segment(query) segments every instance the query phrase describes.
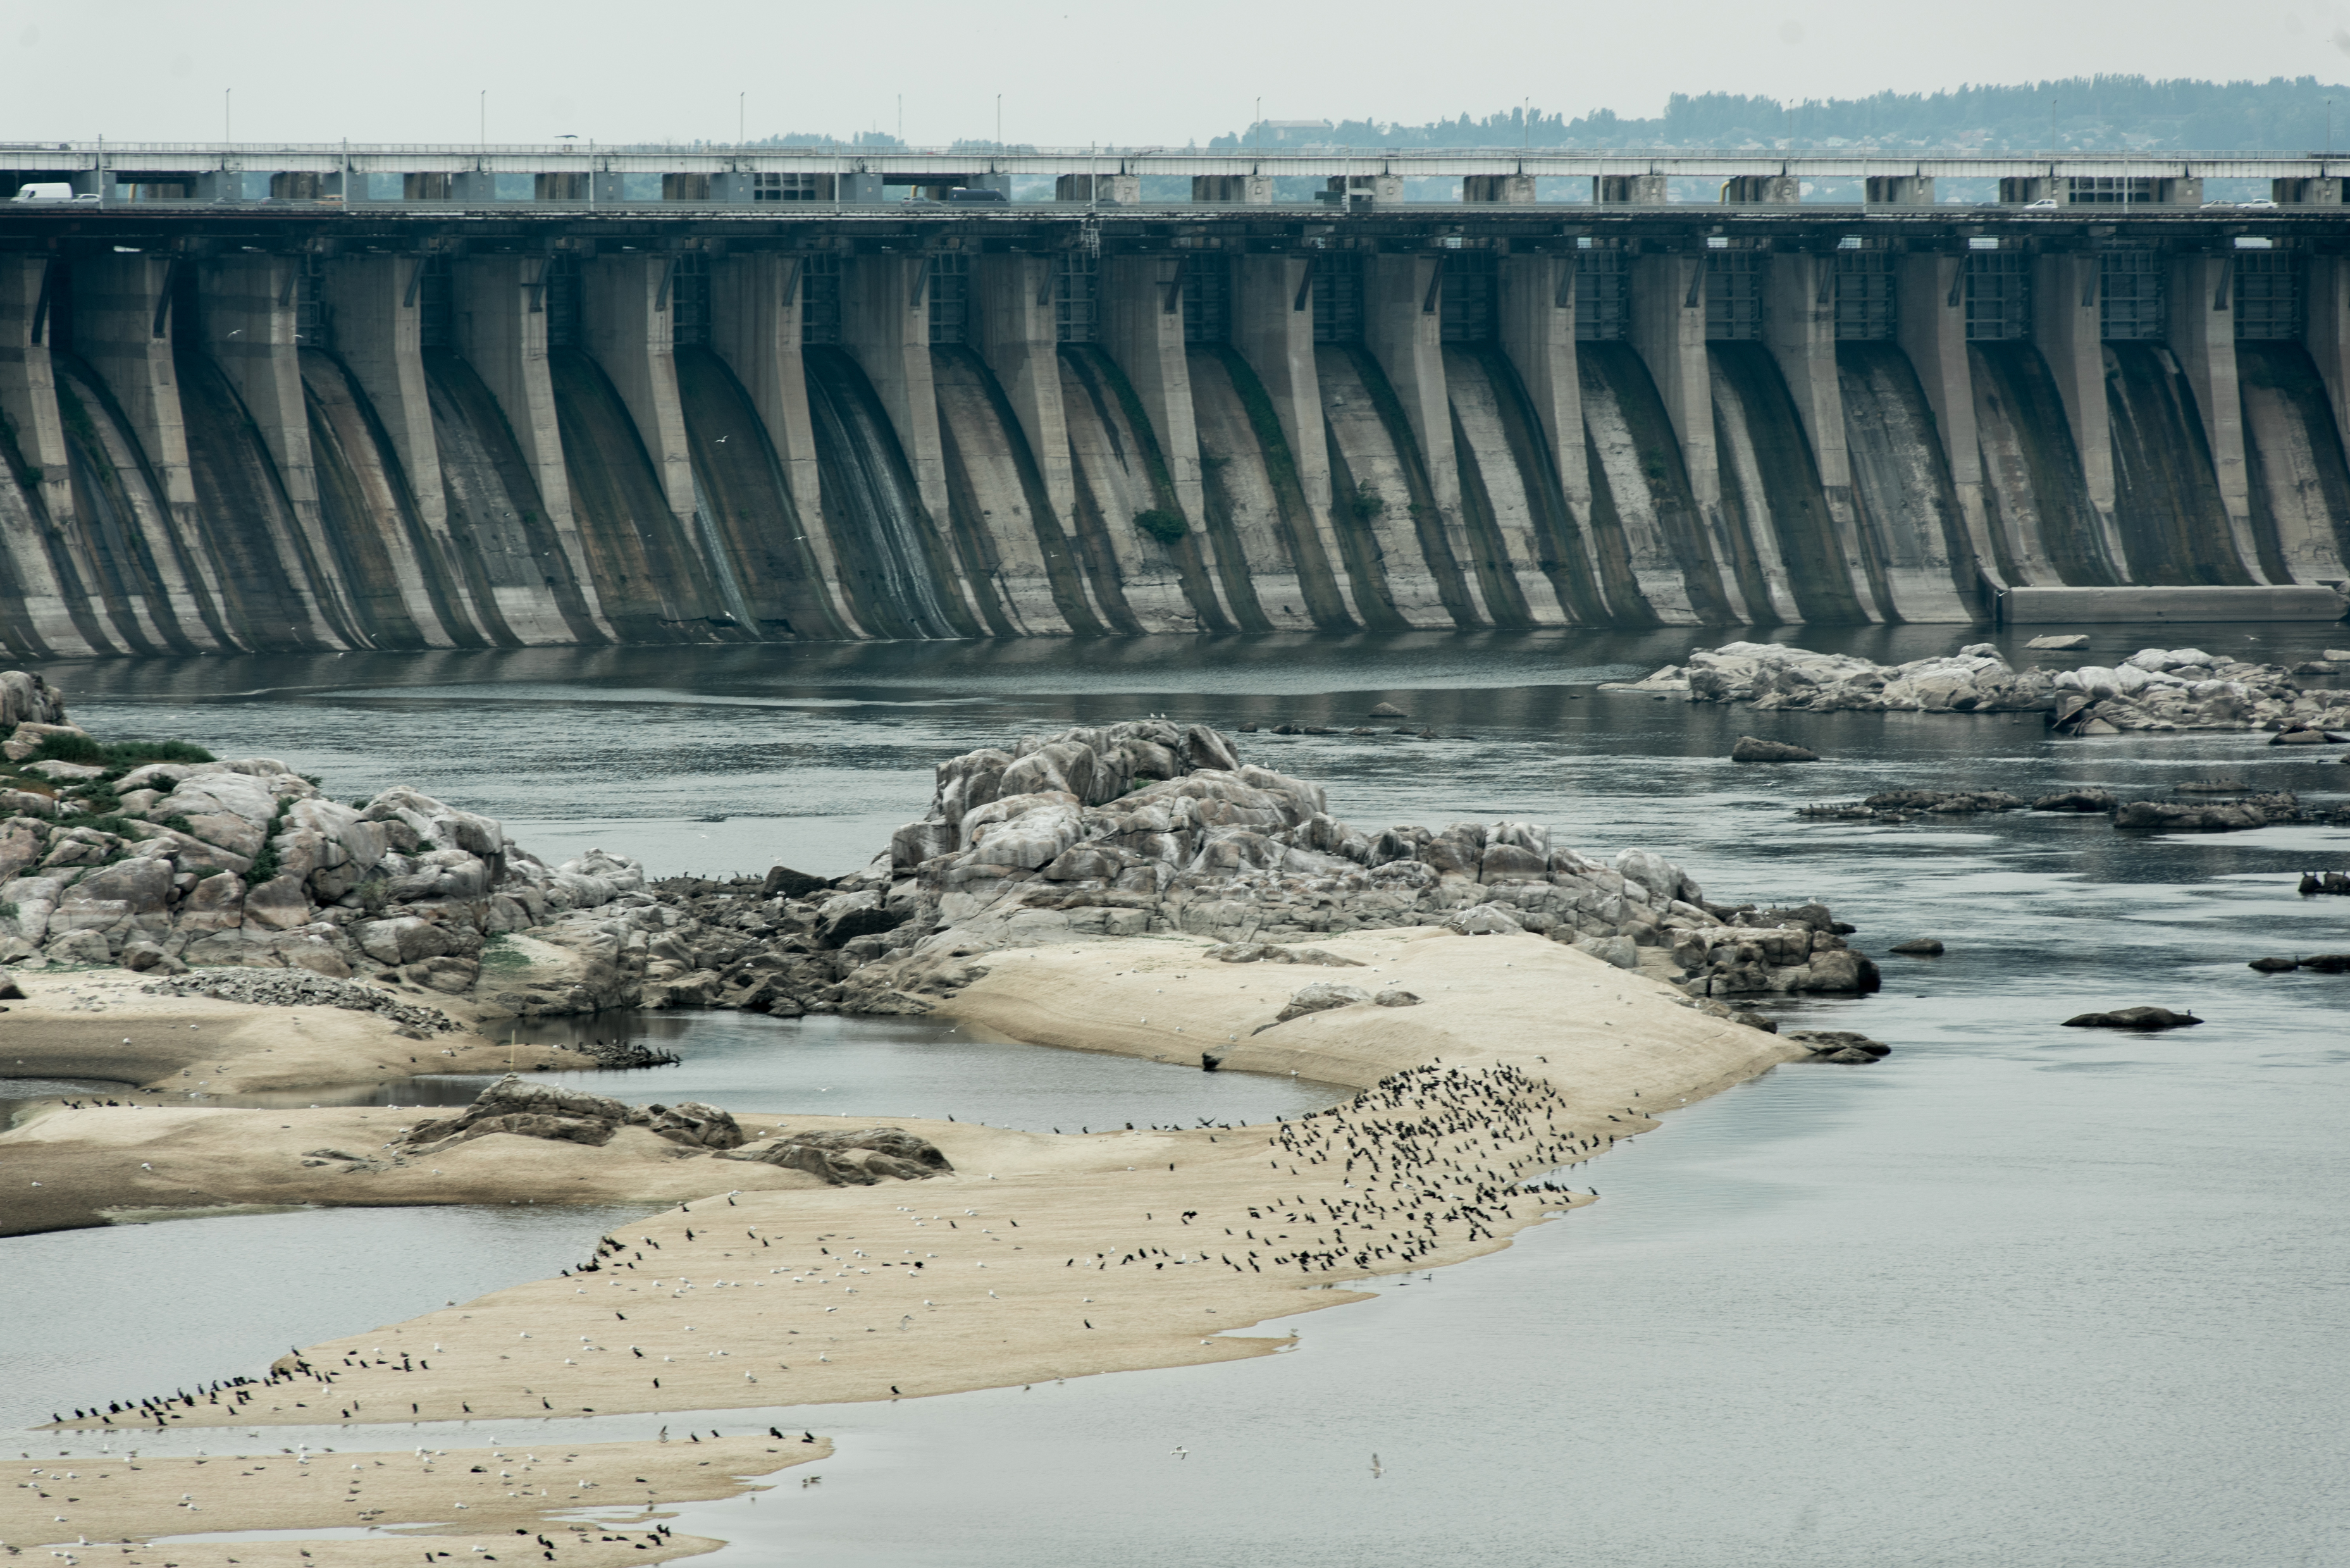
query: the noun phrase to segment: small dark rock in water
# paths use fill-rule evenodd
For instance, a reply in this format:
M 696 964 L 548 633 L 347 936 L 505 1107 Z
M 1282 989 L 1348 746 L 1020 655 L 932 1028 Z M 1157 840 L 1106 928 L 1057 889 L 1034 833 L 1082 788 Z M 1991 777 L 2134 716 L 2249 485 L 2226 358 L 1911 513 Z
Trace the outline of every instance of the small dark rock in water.
M 2269 745 L 2316 745 L 2350 741 L 2350 736 L 2303 726 L 2295 726 L 2280 731 L 2272 736 Z
M 1801 746 L 1749 736 L 1742 736 L 1734 742 L 1731 754 L 1731 761 L 1745 763 L 1786 762 L 1815 762 L 1820 760 L 1817 753 Z
M 2350 972 L 2350 953 L 2314 955 L 2300 961 L 2300 968 L 2315 972 L 2329 974 Z
M 1750 1011 L 1742 1011 L 1731 1013 L 1731 1021 L 1762 1032 L 1774 1034 L 1780 1033 L 1775 1020 Z
M 1998 791 L 1943 791 L 1910 788 L 1881 792 L 1866 798 L 1861 805 L 1874 811 L 1909 811 L 1950 815 L 1960 815 L 2022 809 L 2024 803 L 2018 797 Z
M 1866 1064 L 1889 1055 L 1891 1047 L 1856 1033 L 1839 1031 L 1790 1031 L 1784 1036 L 1812 1048 L 1817 1060 L 1842 1064 Z
M 1390 703 L 1383 701 L 1371 708 L 1367 716 L 1375 719 L 1401 719 L 1409 716 L 1406 711 Z
M 1304 732 L 1301 727 L 1292 722 L 1284 722 L 1273 727 L 1272 733 L 1279 735 L 1293 735 Z
M 2244 793 L 2248 787 L 2241 781 L 2229 778 L 2212 778 L 2183 782 L 2174 785 L 2173 790 L 2177 793 L 2225 794 Z
M 1888 950 L 1893 953 L 1912 956 L 1941 956 L 1945 950 L 1944 944 L 1939 940 L 1929 938 L 1919 938 L 1896 944 Z
M 2117 809 L 2118 799 L 2112 792 L 2095 789 L 2077 789 L 2044 795 L 2033 802 L 2032 809 L 2035 811 L 2060 813 L 2108 813 Z
M 2139 1006 L 2110 1012 L 2083 1013 L 2064 1021 L 2066 1027 L 2095 1027 L 2152 1031 L 2200 1024 L 2204 1021 L 2189 1013 L 2178 1013 L 2161 1007 Z
M 1377 735 L 1378 732 L 1374 729 L 1367 727 L 1357 727 L 1347 732 L 1352 736 L 1361 737 Z
M 2279 957 L 2264 957 L 2250 961 L 2248 967 L 2263 973 L 2289 972 L 2299 967 L 2298 961 Z
M 1237 732 L 1253 733 L 1257 732 L 1258 726 L 1254 721 L 1245 721 L 1236 726 Z

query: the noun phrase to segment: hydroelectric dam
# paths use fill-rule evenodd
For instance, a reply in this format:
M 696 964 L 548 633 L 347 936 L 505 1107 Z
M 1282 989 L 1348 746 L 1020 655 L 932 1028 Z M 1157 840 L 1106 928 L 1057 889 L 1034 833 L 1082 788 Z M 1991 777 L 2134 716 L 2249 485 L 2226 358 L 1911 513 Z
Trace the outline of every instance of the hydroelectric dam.
M 619 643 L 1604 625 L 2338 618 L 2350 552 L 2350 224 L 2339 158 L 2234 155 L 1880 158 L 1842 154 L 723 150 L 0 144 L 0 182 L 45 197 L 0 206 L 0 644 L 16 657 Z M 2205 204 L 2204 179 L 2266 180 L 2269 201 Z M 1998 202 L 1936 202 L 1936 180 L 1998 180 Z M 1864 203 L 1798 201 L 1804 179 L 1858 181 Z M 1461 201 L 1404 201 L 1408 178 L 1458 177 Z M 1189 176 L 1191 202 L 1143 202 L 1146 177 Z M 1589 201 L 1536 202 L 1537 179 L 1590 181 Z M 1719 200 L 1668 202 L 1669 180 L 1718 183 Z M 1055 201 L 1006 201 L 1015 177 L 1042 175 Z

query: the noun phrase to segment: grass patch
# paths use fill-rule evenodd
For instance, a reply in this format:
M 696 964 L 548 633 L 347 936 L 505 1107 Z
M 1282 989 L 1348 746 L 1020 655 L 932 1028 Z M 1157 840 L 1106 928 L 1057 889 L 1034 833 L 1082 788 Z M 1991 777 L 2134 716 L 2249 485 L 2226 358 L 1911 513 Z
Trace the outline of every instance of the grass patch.
M 508 934 L 501 933 L 487 939 L 479 956 L 479 962 L 484 970 L 520 970 L 531 967 L 533 961 L 513 944 Z
M 1134 514 L 1134 524 L 1140 529 L 1163 544 L 1173 545 L 1184 538 L 1190 531 L 1188 524 L 1179 513 L 1160 508 L 1150 508 Z

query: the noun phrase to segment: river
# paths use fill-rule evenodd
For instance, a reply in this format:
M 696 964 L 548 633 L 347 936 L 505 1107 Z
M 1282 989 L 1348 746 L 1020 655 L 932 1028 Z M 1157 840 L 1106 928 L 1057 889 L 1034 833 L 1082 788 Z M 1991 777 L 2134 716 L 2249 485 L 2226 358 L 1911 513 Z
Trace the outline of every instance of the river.
M 931 763 L 1017 733 L 1151 712 L 1231 728 L 1245 720 L 1353 725 L 1374 701 L 1397 702 L 1440 738 L 1243 736 L 1247 758 L 1330 784 L 1332 814 L 1367 825 L 1523 816 L 1588 849 L 1653 846 L 1689 865 L 1716 900 L 1827 898 L 1887 971 L 1880 996 L 1783 1008 L 1809 1024 L 1859 1028 L 1896 1047 L 1877 1067 L 1783 1067 L 1576 1171 L 1604 1200 L 1492 1257 L 1383 1291 L 1379 1302 L 1298 1318 L 1298 1351 L 1267 1360 L 793 1416 L 842 1440 L 824 1485 L 689 1510 L 677 1526 L 731 1536 L 723 1562 L 1256 1563 L 2029 1564 L 2319 1563 L 2350 1560 L 2350 1523 L 2336 1481 L 2350 1381 L 2344 1355 L 2350 977 L 2260 976 L 2243 966 L 2262 953 L 2350 950 L 2350 900 L 2295 897 L 2303 866 L 2350 866 L 2350 832 L 2292 826 L 2203 839 L 2120 834 L 2103 818 L 1981 817 L 1865 826 L 1796 817 L 1794 805 L 1905 784 L 2040 791 L 2095 784 L 2148 794 L 2217 774 L 2338 804 L 2350 767 L 2239 733 L 2053 741 L 2033 717 L 1758 714 L 1595 691 L 1685 654 L 1690 635 L 1662 632 L 375 656 L 71 665 L 52 670 L 90 727 L 282 756 L 347 797 L 403 781 L 494 815 L 550 859 L 591 844 L 641 856 L 655 871 L 855 867 L 927 803 Z M 2101 629 L 2088 659 L 2189 643 L 2293 663 L 2343 636 L 2338 627 Z M 2143 1038 L 2061 1027 L 2073 1012 L 2143 1002 L 2196 1011 L 2203 1026 Z M 1783 639 L 1887 659 L 1949 649 L 1968 634 L 1904 627 Z M 1802 767 L 1738 767 L 1722 759 L 1741 732 L 1801 741 L 1828 760 Z M 41 1314 L 41 1337 L 104 1363 L 109 1350 L 65 1314 Z M 882 1075 L 849 1110 L 926 1109 Z M 1887 957 L 1890 943 L 1925 934 L 1950 945 L 1933 961 Z M 89 1245 L 139 1250 L 161 1228 L 98 1233 Z

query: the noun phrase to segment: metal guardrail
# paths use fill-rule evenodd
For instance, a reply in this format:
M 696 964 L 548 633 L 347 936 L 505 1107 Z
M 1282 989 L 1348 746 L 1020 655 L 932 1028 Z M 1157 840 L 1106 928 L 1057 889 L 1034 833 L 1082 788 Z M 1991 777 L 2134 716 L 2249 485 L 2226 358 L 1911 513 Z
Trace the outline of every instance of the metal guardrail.
M 2350 153 L 2223 151 L 2142 152 L 2015 151 L 1994 154 L 1856 148 L 1837 149 L 1408 149 L 1314 147 L 1293 150 L 1012 147 L 884 148 L 853 146 L 651 148 L 638 144 L 61 142 L 0 142 L 0 166 L 83 172 L 111 169 L 157 174 L 237 172 L 472 173 L 871 173 L 942 180 L 972 174 L 1367 176 L 1443 177 L 1524 173 L 1543 178 L 1651 174 L 1711 179 L 1737 176 L 2000 178 L 2325 178 L 2350 175 Z

